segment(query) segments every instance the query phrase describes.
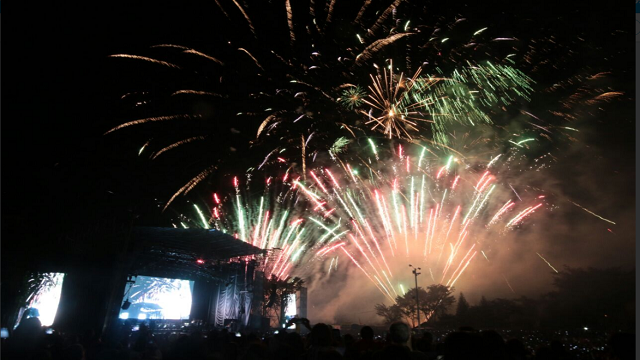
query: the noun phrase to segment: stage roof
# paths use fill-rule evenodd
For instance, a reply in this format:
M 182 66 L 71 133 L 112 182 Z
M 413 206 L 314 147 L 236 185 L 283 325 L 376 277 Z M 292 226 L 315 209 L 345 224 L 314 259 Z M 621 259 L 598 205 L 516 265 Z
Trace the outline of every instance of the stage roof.
M 230 235 L 214 229 L 186 229 L 151 227 L 135 227 L 132 231 L 132 236 L 136 245 L 144 247 L 143 253 L 161 253 L 168 256 L 174 256 L 180 258 L 188 257 L 190 259 L 199 258 L 207 260 L 226 260 L 231 258 L 264 253 L 264 250 L 236 238 Z
M 133 251 L 134 265 L 133 271 L 143 274 L 155 276 L 173 276 L 181 274 L 190 277 L 197 274 L 210 273 L 205 269 L 211 269 L 213 264 L 218 261 L 223 261 L 233 258 L 264 253 L 265 251 L 230 235 L 213 229 L 186 229 L 151 227 L 133 227 L 132 232 L 132 239 L 135 247 Z M 198 259 L 203 260 L 202 264 L 196 263 Z
M 195 277 L 200 276 L 211 277 L 221 266 L 213 266 L 233 258 L 265 253 L 265 251 L 230 235 L 216 230 L 157 227 L 128 226 L 123 222 L 105 220 L 82 226 L 76 226 L 70 231 L 52 236 L 41 228 L 33 226 L 15 227 L 8 232 L 15 234 L 19 230 L 24 232 L 21 236 L 30 241 L 14 241 L 3 243 L 3 252 L 9 260 L 2 265 L 19 264 L 33 271 L 50 272 L 69 272 L 86 269 L 101 269 L 112 272 L 114 263 L 120 259 L 125 262 L 130 272 L 142 275 L 174 277 L 179 276 Z M 198 258 L 205 261 L 198 263 Z

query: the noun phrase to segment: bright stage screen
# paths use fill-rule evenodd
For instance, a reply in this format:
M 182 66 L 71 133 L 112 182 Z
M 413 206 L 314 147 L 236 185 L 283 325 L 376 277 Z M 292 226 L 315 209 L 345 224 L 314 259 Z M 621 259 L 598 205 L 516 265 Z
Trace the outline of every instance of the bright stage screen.
M 176 320 L 189 318 L 192 303 L 193 281 L 177 279 L 163 278 L 143 276 L 137 276 L 133 285 L 126 286 L 123 304 L 127 299 L 131 305 L 126 309 L 121 309 L 119 315 L 120 319 L 138 319 L 142 320 L 151 319 L 171 319 Z
M 297 313 L 296 308 L 296 295 L 294 294 L 289 294 L 285 309 L 285 318 L 286 322 L 287 322 L 293 318 L 296 317 Z M 288 328 L 293 329 L 295 329 L 296 328 L 296 324 L 295 324 Z
M 285 309 L 285 316 L 288 316 L 293 317 L 297 315 L 296 304 L 296 295 L 291 293 L 288 297 L 287 305 Z
M 53 324 L 58 308 L 60 300 L 64 275 L 64 273 L 47 273 L 42 275 L 43 279 L 37 291 L 31 299 L 29 307 L 36 310 L 30 310 L 40 319 L 42 326 L 50 326 Z

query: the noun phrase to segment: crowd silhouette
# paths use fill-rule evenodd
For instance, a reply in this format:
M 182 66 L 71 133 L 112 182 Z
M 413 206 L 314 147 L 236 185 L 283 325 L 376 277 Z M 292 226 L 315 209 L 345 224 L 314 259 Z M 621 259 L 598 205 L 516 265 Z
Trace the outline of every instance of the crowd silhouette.
M 206 331 L 196 329 L 189 332 L 155 332 L 145 323 L 140 324 L 136 332 L 130 322 L 124 322 L 119 330 L 103 339 L 91 331 L 80 334 L 61 334 L 41 326 L 37 316 L 21 322 L 9 339 L 2 339 L 2 359 L 51 360 L 226 360 L 330 360 L 337 359 L 360 360 L 468 360 L 577 360 L 584 359 L 607 360 L 626 360 L 635 358 L 635 334 L 625 333 L 602 334 L 590 336 L 542 339 L 539 334 L 530 332 L 478 330 L 464 326 L 454 331 L 415 331 L 404 322 L 394 322 L 384 333 L 376 334 L 371 326 L 361 326 L 358 336 L 343 333 L 329 325 L 320 323 L 311 326 L 306 319 L 299 323 L 310 330 L 304 335 L 295 331 L 270 332 L 266 334 L 231 332 L 227 329 L 217 329 Z

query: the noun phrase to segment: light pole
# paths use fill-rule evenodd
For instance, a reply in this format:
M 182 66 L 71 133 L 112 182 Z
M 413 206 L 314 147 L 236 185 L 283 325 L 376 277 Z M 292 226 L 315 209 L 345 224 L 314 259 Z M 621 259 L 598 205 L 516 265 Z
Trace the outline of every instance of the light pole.
M 417 318 L 418 324 L 418 328 L 420 325 L 420 317 L 419 300 L 418 285 L 417 280 L 417 276 L 421 274 L 417 271 L 422 269 L 420 268 L 416 268 L 409 264 L 409 267 L 413 268 L 412 273 L 414 274 L 415 280 L 415 287 L 416 307 Z

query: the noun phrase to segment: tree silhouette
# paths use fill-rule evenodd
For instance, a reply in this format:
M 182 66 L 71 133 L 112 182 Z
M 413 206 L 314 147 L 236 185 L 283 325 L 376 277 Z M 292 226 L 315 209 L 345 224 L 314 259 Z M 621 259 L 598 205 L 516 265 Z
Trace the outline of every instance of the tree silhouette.
M 285 323 L 285 311 L 290 300 L 289 295 L 294 294 L 301 289 L 304 283 L 303 279 L 296 277 L 282 280 L 275 277 L 271 277 L 265 281 L 264 292 L 264 296 L 265 304 L 263 308 L 263 314 L 278 322 L 278 328 Z
M 468 302 L 464 296 L 462 292 L 461 292 L 459 297 L 455 316 L 460 323 L 461 325 L 466 322 L 469 311 L 470 306 Z
M 466 298 L 461 294 L 457 307 L 455 323 L 481 329 L 548 329 L 552 330 L 565 329 L 581 329 L 585 327 L 595 330 L 616 331 L 633 331 L 635 315 L 635 277 L 634 270 L 608 269 L 581 269 L 567 268 L 554 276 L 555 290 L 536 299 L 521 297 L 517 299 L 508 299 L 500 298 L 488 300 L 483 296 L 478 305 L 465 308 Z M 446 326 L 445 322 L 439 321 L 437 326 Z
M 376 314 L 384 318 L 385 324 L 390 324 L 397 321 L 401 321 L 404 316 L 399 306 L 395 304 L 390 306 L 387 306 L 383 304 L 376 304 L 375 307 Z
M 456 302 L 455 298 L 452 294 L 453 288 L 443 285 L 435 284 L 427 287 L 427 291 L 421 287 L 417 288 L 419 298 L 421 317 L 425 322 L 429 322 L 438 318 L 445 314 L 448 308 Z M 397 321 L 403 318 L 416 325 L 417 316 L 416 311 L 416 288 L 411 288 L 404 295 L 396 297 L 396 304 L 389 306 L 382 304 L 375 304 L 375 310 L 378 315 L 384 318 L 386 323 Z
M 455 298 L 452 294 L 454 288 L 443 285 L 435 284 L 427 287 L 427 292 L 425 297 L 420 297 L 420 309 L 425 315 L 426 323 L 433 319 L 435 320 L 446 313 L 447 309 L 456 302 Z

